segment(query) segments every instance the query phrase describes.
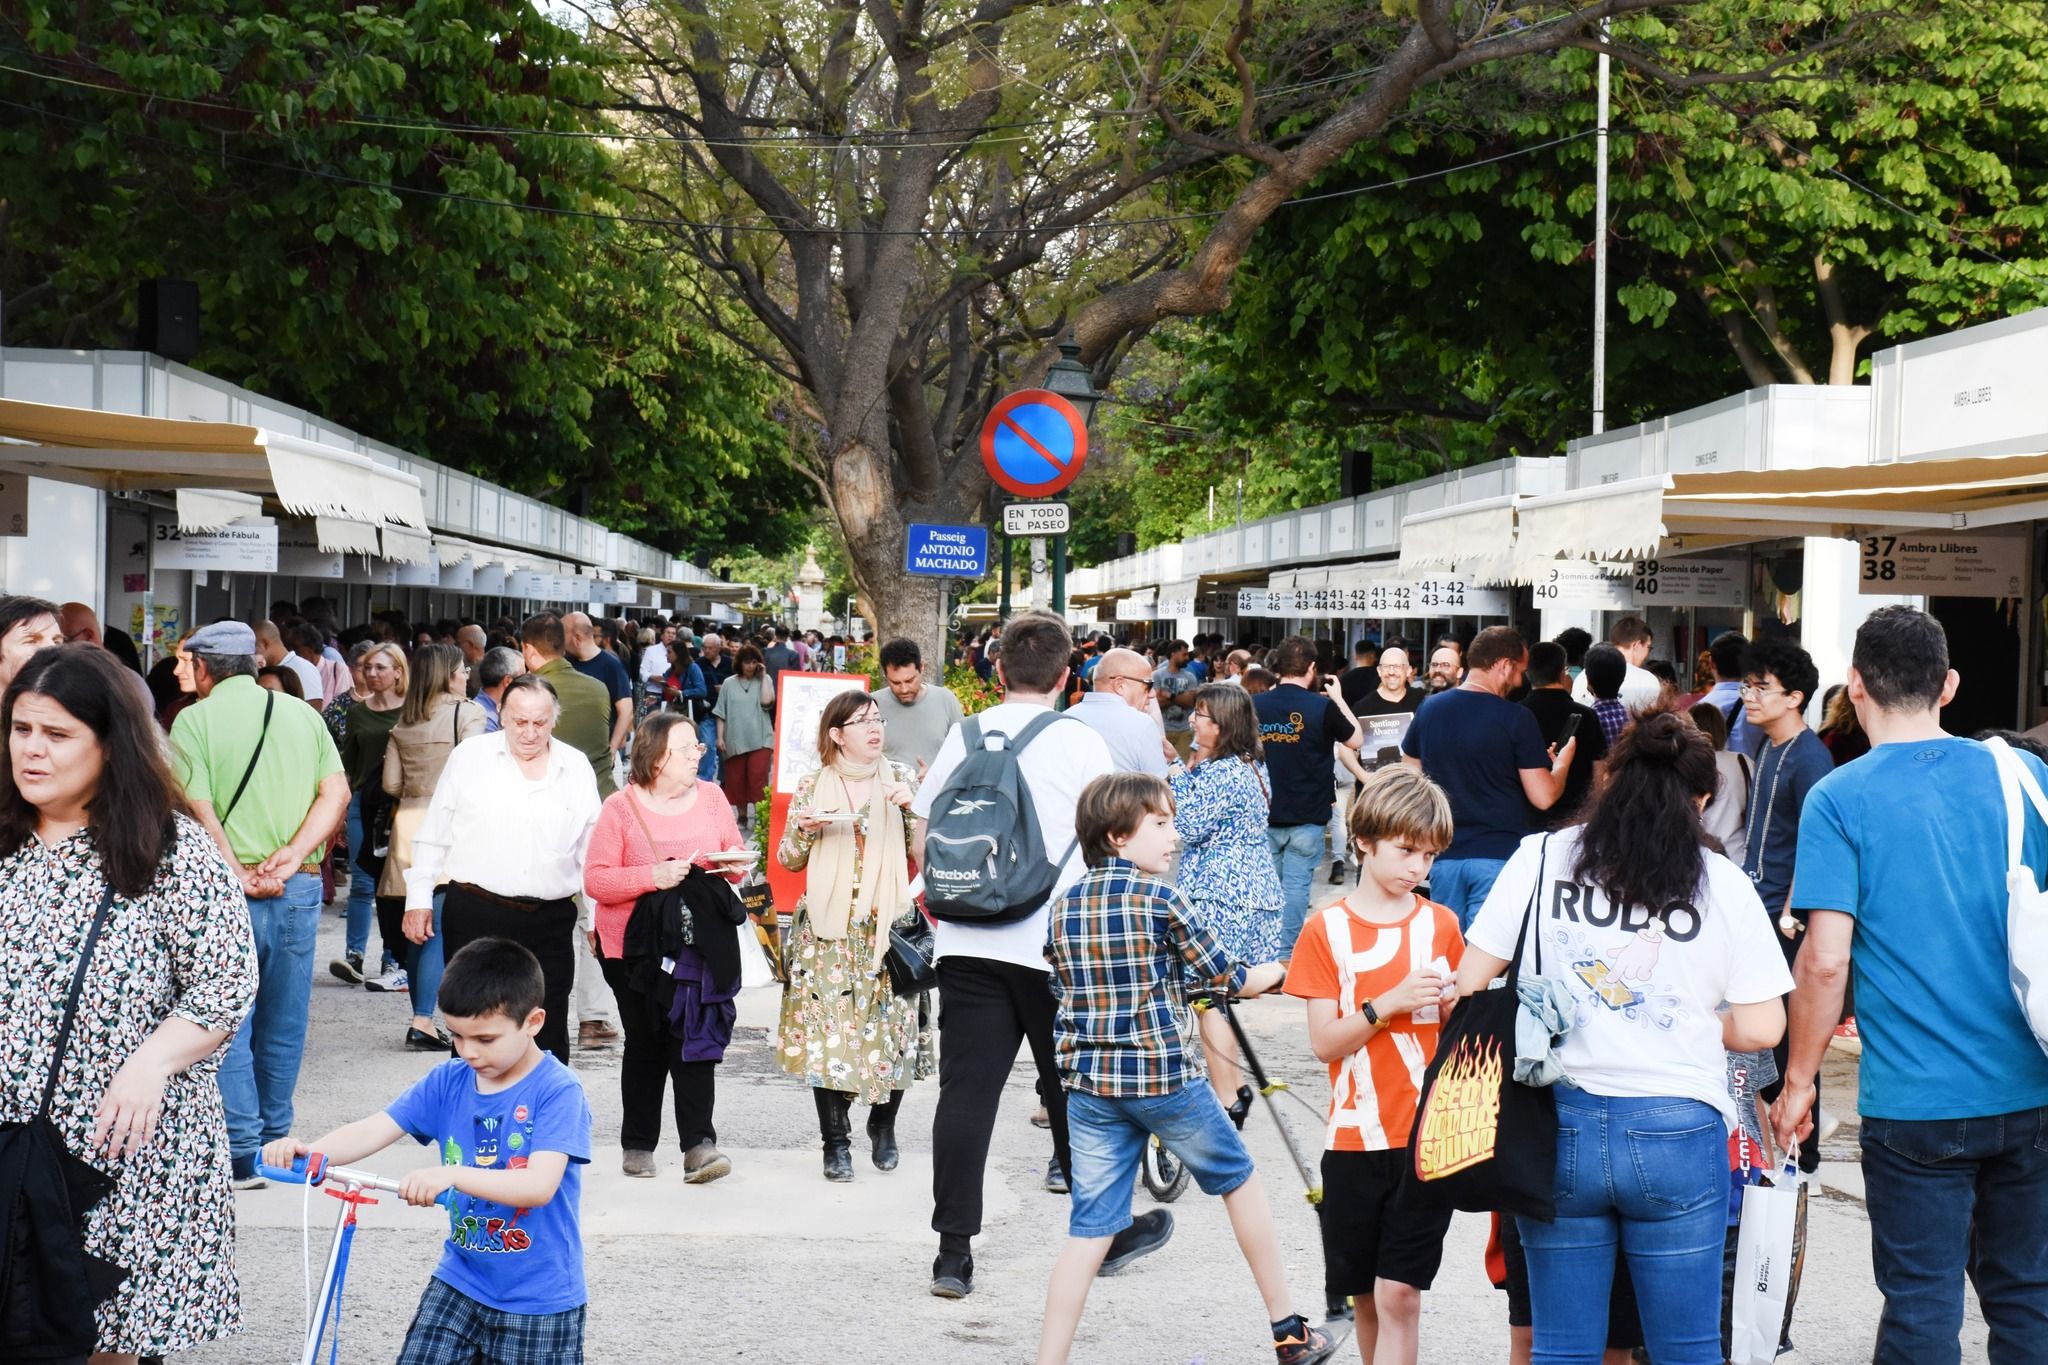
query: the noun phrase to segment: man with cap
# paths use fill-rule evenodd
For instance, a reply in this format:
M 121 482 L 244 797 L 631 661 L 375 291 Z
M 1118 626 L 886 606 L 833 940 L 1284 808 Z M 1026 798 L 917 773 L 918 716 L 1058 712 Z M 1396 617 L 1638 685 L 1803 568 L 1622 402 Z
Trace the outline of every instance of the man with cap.
M 294 1091 L 304 1048 L 321 891 L 319 869 L 325 843 L 345 815 L 350 793 L 336 747 L 318 712 L 257 685 L 256 633 L 246 624 L 229 621 L 206 626 L 185 640 L 175 670 L 180 687 L 199 699 L 179 713 L 171 732 L 173 768 L 188 799 L 243 884 L 259 959 L 258 998 L 231 1043 L 218 1072 L 235 1182 L 242 1189 L 262 1184 L 254 1169 L 260 1146 L 292 1131 Z

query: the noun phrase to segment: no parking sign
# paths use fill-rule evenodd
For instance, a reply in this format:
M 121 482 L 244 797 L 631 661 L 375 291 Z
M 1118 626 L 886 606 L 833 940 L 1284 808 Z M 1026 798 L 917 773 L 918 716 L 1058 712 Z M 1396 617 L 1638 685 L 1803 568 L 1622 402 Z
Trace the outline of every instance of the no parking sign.
M 1024 389 L 1003 397 L 992 409 L 982 428 L 980 446 L 985 466 L 996 485 L 1017 496 L 1029 498 L 1049 496 L 1069 486 L 1081 471 L 1088 449 L 1086 425 L 1078 411 L 1061 395 L 1045 389 Z

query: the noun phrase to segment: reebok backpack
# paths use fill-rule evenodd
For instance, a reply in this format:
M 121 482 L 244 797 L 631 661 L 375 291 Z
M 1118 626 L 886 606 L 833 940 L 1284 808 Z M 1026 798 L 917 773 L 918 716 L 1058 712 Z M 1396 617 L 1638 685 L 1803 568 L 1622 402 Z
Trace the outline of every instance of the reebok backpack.
M 969 718 L 960 723 L 965 755 L 934 801 L 926 835 L 924 877 L 926 907 L 935 919 L 961 924 L 1000 925 L 1027 919 L 1048 901 L 1075 843 L 1055 862 L 1047 857 L 1036 812 L 1018 761 L 1024 748 L 1061 716 L 1047 711 L 1011 737 L 996 731 L 985 737 L 978 718 Z M 986 747 L 990 736 L 998 742 L 995 748 Z

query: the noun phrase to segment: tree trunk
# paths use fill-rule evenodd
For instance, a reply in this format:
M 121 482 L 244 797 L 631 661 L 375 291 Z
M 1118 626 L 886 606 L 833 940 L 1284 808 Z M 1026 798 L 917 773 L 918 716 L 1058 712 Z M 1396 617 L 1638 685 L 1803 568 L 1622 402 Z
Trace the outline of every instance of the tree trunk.
M 946 660 L 944 624 L 940 617 L 942 580 L 905 572 L 904 561 L 908 523 L 913 519 L 955 523 L 962 518 L 937 505 L 907 506 L 889 499 L 893 453 L 856 440 L 837 451 L 832 460 L 833 504 L 845 542 L 849 566 L 859 592 L 873 608 L 878 642 L 907 637 L 918 645 L 932 681 L 941 681 Z

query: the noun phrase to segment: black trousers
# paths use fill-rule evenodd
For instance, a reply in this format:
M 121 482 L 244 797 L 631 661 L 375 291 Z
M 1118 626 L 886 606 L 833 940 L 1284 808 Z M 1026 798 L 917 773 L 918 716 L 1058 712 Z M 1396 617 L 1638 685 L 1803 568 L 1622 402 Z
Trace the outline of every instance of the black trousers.
M 680 1145 L 684 1152 L 701 1143 L 714 1143 L 715 1061 L 683 1061 L 681 1043 L 671 1032 L 667 1018 L 650 996 L 631 985 L 632 969 L 621 960 L 604 956 L 599 963 L 617 1004 L 623 1037 L 621 1068 L 622 1125 L 621 1144 L 625 1150 L 651 1152 L 659 1148 L 662 1102 L 666 1085 L 673 1083 L 674 1110 Z
M 1066 1098 L 1054 1061 L 1053 1028 L 1055 1009 L 1047 972 L 989 959 L 947 956 L 939 965 L 940 1089 L 933 1126 L 934 1204 L 932 1227 L 943 1236 L 973 1236 L 982 1231 L 984 1170 L 1002 1093 L 1021 1043 L 1028 1042 L 1039 1073 L 1038 1092 L 1048 1111 L 1055 1154 L 1064 1169 L 1070 1169 Z
M 573 898 L 542 902 L 532 909 L 515 908 L 475 894 L 452 882 L 447 888 L 442 920 L 445 954 L 449 966 L 463 946 L 479 939 L 498 936 L 515 942 L 532 952 L 542 966 L 545 1021 L 535 1041 L 565 1064 L 569 1062 L 568 1015 L 575 968 L 574 937 L 579 908 Z

